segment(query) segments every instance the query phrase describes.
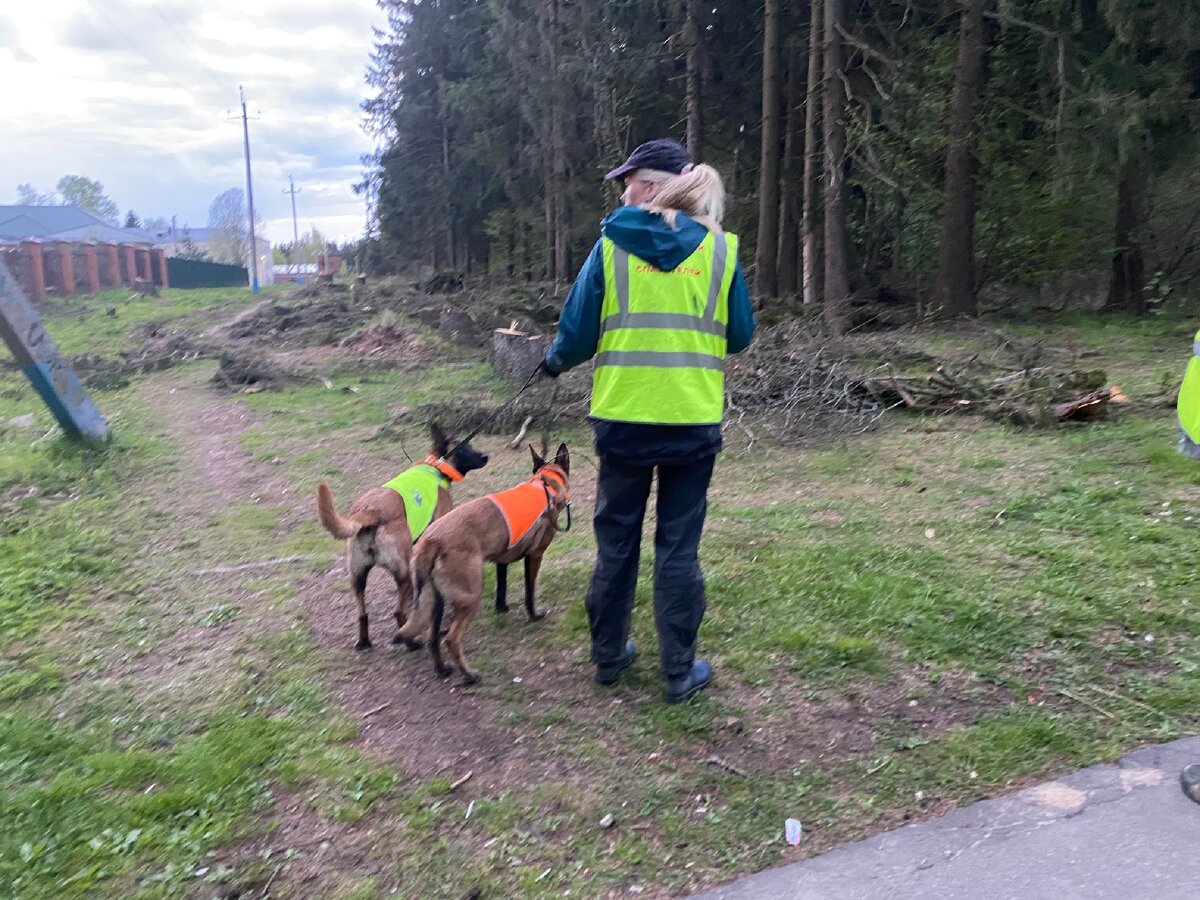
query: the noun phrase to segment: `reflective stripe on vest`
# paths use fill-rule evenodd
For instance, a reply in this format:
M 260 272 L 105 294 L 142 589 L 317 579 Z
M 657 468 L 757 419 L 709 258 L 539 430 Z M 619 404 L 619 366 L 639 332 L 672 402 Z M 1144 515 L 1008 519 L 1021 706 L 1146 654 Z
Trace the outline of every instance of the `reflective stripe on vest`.
M 605 293 L 593 384 L 591 415 L 605 420 L 664 424 L 705 424 L 719 422 L 723 411 L 728 297 L 736 262 L 737 236 L 710 233 L 691 255 L 672 271 L 661 271 L 604 238 Z
M 1200 444 L 1200 333 L 1197 333 L 1193 345 L 1193 356 L 1189 361 L 1179 393 L 1177 405 L 1178 416 L 1181 427 L 1194 443 Z

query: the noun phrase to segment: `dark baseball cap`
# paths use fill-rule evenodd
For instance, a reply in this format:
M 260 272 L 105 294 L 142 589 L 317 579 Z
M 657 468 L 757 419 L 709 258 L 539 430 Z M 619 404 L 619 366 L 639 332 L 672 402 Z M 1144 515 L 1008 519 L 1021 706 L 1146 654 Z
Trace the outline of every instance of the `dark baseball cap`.
M 676 141 L 669 139 L 655 139 L 639 145 L 623 164 L 606 175 L 604 180 L 612 180 L 623 176 L 636 169 L 652 169 L 669 172 L 678 175 L 691 160 L 688 150 Z

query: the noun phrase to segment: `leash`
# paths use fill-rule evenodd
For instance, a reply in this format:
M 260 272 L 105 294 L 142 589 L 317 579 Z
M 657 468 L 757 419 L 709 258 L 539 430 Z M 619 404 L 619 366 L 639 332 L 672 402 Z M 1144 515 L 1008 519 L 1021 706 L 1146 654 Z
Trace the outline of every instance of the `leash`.
M 500 414 L 512 406 L 531 385 L 537 377 L 541 369 L 541 361 L 536 368 L 532 371 L 522 386 L 513 396 L 494 411 L 477 427 L 470 432 L 460 443 L 468 443 L 486 427 L 498 418 Z
M 551 415 L 557 400 L 557 396 L 559 389 L 559 381 L 556 379 L 543 417 L 544 423 L 541 446 L 541 454 L 543 458 L 547 457 L 549 452 L 550 434 L 551 425 L 553 420 Z

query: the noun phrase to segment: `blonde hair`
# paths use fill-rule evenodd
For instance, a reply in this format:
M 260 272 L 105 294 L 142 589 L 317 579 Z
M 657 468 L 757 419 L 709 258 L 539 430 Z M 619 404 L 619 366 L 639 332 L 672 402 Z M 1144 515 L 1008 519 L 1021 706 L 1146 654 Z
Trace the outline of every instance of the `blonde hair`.
M 705 164 L 685 167 L 682 173 L 665 181 L 650 201 L 642 205 L 643 209 L 661 215 L 671 227 L 675 227 L 677 214 L 681 211 L 715 233 L 722 233 L 721 221 L 724 215 L 726 194 L 721 178 L 714 168 Z

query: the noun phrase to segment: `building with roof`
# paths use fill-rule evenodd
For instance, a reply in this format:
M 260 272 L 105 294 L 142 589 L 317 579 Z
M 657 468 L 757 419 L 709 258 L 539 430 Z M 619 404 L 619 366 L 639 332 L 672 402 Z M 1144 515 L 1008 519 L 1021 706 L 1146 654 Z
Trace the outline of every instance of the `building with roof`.
M 0 245 L 15 245 L 25 240 L 82 242 L 87 241 L 122 243 L 151 247 L 158 245 L 155 237 L 144 229 L 116 227 L 80 207 L 71 205 L 14 205 L 0 207 Z
M 63 241 L 72 243 L 89 242 L 124 244 L 162 249 L 168 257 L 177 255 L 187 235 L 200 250 L 211 253 L 212 230 L 207 228 L 173 229 L 158 229 L 152 232 L 141 228 L 126 228 L 114 226 L 80 207 L 71 205 L 0 205 L 0 246 L 16 245 L 29 240 L 43 242 Z M 256 240 L 258 255 L 258 280 L 261 285 L 274 283 L 271 244 L 259 235 Z

